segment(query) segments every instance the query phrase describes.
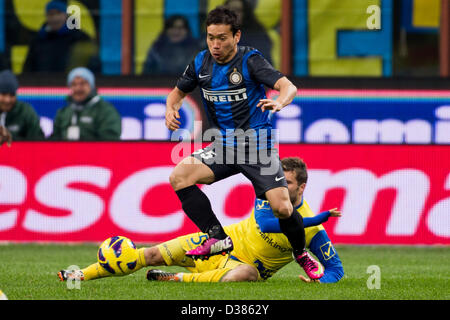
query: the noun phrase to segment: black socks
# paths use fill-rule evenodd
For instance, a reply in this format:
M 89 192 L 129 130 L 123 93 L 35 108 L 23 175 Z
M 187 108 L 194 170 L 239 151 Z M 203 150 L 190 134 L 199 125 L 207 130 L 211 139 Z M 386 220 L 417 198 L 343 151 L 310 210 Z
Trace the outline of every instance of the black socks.
M 182 207 L 186 214 L 202 232 L 207 233 L 212 238 L 221 239 L 225 239 L 227 236 L 212 209 L 211 204 L 207 196 L 195 185 L 194 185 L 175 191 L 182 204 Z
M 305 248 L 305 244 L 306 244 L 304 227 L 303 223 L 303 219 L 300 214 L 294 211 L 289 218 L 285 219 L 279 219 L 280 227 L 283 233 L 288 239 L 293 249 L 294 255 L 298 255 L 303 253 Z

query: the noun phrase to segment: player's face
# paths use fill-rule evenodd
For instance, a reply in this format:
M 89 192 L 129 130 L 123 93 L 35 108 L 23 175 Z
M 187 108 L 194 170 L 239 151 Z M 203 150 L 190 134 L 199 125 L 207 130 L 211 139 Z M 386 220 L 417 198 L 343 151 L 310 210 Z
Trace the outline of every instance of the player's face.
M 288 190 L 291 203 L 296 206 L 300 203 L 302 195 L 306 185 L 305 183 L 298 185 L 298 183 L 296 179 L 296 175 L 295 171 L 284 171 L 284 172 L 288 186 Z
M 78 103 L 82 102 L 87 99 L 92 90 L 88 82 L 84 79 L 80 77 L 75 77 L 71 84 L 70 85 L 70 94 L 73 100 Z
M 234 37 L 230 25 L 220 24 L 212 24 L 207 27 L 207 44 L 210 52 L 214 59 L 219 63 L 226 63 L 230 61 L 234 56 L 237 52 L 237 45 L 240 39 L 241 33 L 240 31 L 237 31 Z
M 0 112 L 8 112 L 12 109 L 16 102 L 16 96 L 12 94 L 8 93 L 0 93 Z

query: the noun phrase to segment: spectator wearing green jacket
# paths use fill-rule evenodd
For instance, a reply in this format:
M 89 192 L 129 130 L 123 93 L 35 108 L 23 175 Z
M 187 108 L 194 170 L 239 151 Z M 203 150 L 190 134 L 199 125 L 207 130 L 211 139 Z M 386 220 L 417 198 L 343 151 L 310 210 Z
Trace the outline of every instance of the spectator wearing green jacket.
M 44 134 L 40 126 L 40 122 L 39 117 L 34 109 L 30 104 L 18 100 L 16 95 L 19 85 L 16 76 L 9 70 L 0 71 L 0 127 L 3 127 L 3 132 L 9 131 L 13 141 L 24 140 L 44 140 Z
M 73 69 L 69 74 L 67 81 L 70 90 L 70 94 L 67 99 L 68 105 L 59 109 L 54 120 L 53 132 L 49 139 L 54 140 L 93 141 L 106 141 L 119 140 L 121 133 L 121 119 L 120 115 L 114 106 L 100 97 L 97 93 L 95 87 L 95 78 L 92 72 L 86 68 L 81 67 Z

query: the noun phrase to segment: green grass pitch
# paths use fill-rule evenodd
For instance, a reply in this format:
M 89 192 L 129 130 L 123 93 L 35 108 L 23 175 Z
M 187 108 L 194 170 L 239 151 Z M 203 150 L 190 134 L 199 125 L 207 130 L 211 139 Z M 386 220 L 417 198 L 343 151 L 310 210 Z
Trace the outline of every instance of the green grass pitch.
M 82 282 L 79 289 L 69 289 L 65 283 L 59 281 L 56 274 L 59 270 L 74 265 L 84 267 L 96 261 L 97 246 L 90 244 L 74 245 L 6 244 L 0 246 L 0 287 L 10 300 L 53 300 L 57 299 L 72 300 L 215 300 L 223 299 L 228 300 L 356 300 L 360 299 L 369 300 L 450 300 L 450 247 L 371 246 L 335 246 L 344 265 L 345 277 L 336 284 L 307 284 L 300 281 L 297 275 L 304 272 L 295 263 L 291 263 L 267 281 L 250 283 L 194 283 L 150 282 L 145 279 L 146 268 L 125 277 L 114 277 Z M 369 289 L 368 284 L 376 285 L 370 278 L 374 273 L 368 273 L 368 267 L 373 265 L 378 266 L 380 271 L 380 288 Z M 167 269 L 182 272 L 183 268 L 173 267 Z

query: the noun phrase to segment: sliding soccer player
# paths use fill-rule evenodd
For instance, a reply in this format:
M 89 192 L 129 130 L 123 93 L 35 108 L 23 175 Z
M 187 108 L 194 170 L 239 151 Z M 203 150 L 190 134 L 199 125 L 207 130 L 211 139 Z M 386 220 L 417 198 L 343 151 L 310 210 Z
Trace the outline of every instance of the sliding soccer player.
M 225 227 L 225 231 L 237 242 L 230 256 L 213 256 L 207 260 L 195 260 L 186 256 L 186 252 L 198 246 L 208 235 L 204 233 L 195 233 L 174 239 L 153 247 L 139 249 L 139 258 L 135 271 L 147 266 L 180 266 L 185 267 L 191 272 L 181 273 L 172 273 L 154 269 L 148 271 L 147 276 L 148 280 L 167 281 L 205 282 L 247 281 L 266 280 L 284 266 L 293 260 L 292 249 L 288 240 L 280 231 L 279 221 L 273 214 L 268 202 L 260 199 L 256 199 L 254 209 L 250 217 L 238 223 Z M 323 275 L 319 280 L 299 276 L 304 282 L 311 282 L 332 283 L 340 280 L 344 273 L 340 259 L 324 228 L 321 223 L 327 221 L 329 217 L 341 217 L 340 211 L 334 209 L 315 215 L 309 207 L 303 196 L 307 181 L 307 169 L 305 164 L 300 158 L 284 158 L 282 163 L 287 182 L 291 202 L 295 209 L 294 214 L 299 214 L 303 216 L 306 234 L 306 243 L 309 248 L 320 261 L 325 270 Z M 96 263 L 84 269 L 73 271 L 62 270 L 58 275 L 62 281 L 71 278 L 82 280 L 89 280 L 112 275 Z

